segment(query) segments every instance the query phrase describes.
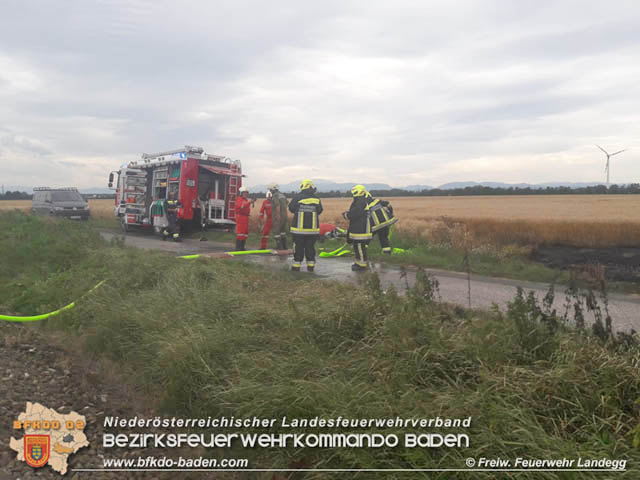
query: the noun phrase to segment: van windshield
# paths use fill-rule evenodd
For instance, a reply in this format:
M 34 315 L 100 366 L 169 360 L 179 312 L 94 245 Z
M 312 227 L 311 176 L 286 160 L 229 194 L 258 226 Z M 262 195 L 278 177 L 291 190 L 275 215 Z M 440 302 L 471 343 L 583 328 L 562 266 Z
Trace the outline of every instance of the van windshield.
M 52 191 L 51 193 L 53 202 L 82 202 L 84 201 L 79 193 L 74 191 Z

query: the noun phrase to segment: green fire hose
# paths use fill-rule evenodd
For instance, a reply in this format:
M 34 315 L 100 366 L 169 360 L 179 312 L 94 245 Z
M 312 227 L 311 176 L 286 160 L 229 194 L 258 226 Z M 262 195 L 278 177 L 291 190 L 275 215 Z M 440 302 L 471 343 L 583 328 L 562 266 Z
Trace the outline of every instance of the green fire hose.
M 227 254 L 235 256 L 238 255 L 262 254 L 267 254 L 272 252 L 269 248 L 264 250 L 252 250 L 240 251 L 236 251 L 224 252 Z
M 347 248 L 346 250 L 347 244 L 348 243 L 346 243 L 334 251 L 328 252 L 321 252 L 319 253 L 319 257 L 325 258 L 330 257 L 337 257 L 349 254 L 351 253 Z
M 12 322 L 26 322 L 39 321 L 44 320 L 53 316 L 57 315 L 63 311 L 71 309 L 75 306 L 75 302 L 71 302 L 57 310 L 47 313 L 39 315 L 31 316 L 20 316 L 0 315 L 0 320 Z M 102 280 L 96 285 L 81 297 L 82 298 L 87 295 L 91 293 L 106 281 Z

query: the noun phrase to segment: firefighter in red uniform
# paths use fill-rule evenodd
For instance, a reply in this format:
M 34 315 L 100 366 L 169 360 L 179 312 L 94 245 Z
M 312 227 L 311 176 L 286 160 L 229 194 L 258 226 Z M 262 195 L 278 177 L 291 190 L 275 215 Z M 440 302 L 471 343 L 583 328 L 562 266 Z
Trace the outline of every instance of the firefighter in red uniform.
M 270 191 L 267 191 L 265 200 L 263 202 L 260 209 L 260 222 L 262 225 L 261 231 L 262 229 L 261 249 L 266 249 L 268 241 L 272 226 L 272 204 L 271 199 L 272 195 Z
M 333 224 L 327 223 L 321 223 L 319 226 L 320 241 L 324 241 L 326 239 L 334 239 L 336 238 L 345 237 L 347 232 L 343 229 Z
M 240 187 L 240 196 L 237 198 L 235 211 L 236 227 L 236 242 L 235 251 L 241 251 L 245 250 L 245 245 L 248 238 L 249 222 L 249 218 L 253 204 L 253 203 L 248 197 L 248 187 Z

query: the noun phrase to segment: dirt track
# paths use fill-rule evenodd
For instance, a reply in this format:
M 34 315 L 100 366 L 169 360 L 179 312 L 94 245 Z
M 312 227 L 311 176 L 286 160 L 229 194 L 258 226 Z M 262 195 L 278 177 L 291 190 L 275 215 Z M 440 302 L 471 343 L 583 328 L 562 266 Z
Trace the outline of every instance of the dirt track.
M 471 308 L 490 309 L 495 303 L 503 309 L 514 297 L 518 287 L 534 292 L 540 300 L 546 295 L 549 286 L 541 283 L 471 275 Z M 125 245 L 146 249 L 158 249 L 172 252 L 179 255 L 185 255 L 191 253 L 215 253 L 229 249 L 231 245 L 214 242 L 200 242 L 196 240 L 186 239 L 181 243 L 164 242 L 151 236 L 128 234 L 125 239 Z M 609 311 L 612 318 L 614 330 L 625 331 L 633 330 L 640 331 L 640 295 L 609 294 Z M 469 307 L 467 276 L 462 273 L 427 269 L 439 282 L 442 301 Z M 345 258 L 320 259 L 317 262 L 315 275 L 321 279 L 355 282 L 362 276 L 350 270 L 351 259 Z M 406 276 L 402 273 L 402 269 L 394 265 L 377 263 L 372 266 L 380 277 L 383 286 L 392 285 L 401 292 L 415 281 L 415 269 L 407 269 Z M 262 256 L 252 255 L 237 260 L 250 262 L 274 269 L 288 268 L 291 259 L 279 256 Z M 562 315 L 566 301 L 563 286 L 557 286 L 554 307 Z M 103 237 L 109 239 L 117 236 L 112 233 L 102 232 Z M 586 314 L 587 325 L 591 325 L 593 318 L 592 314 Z

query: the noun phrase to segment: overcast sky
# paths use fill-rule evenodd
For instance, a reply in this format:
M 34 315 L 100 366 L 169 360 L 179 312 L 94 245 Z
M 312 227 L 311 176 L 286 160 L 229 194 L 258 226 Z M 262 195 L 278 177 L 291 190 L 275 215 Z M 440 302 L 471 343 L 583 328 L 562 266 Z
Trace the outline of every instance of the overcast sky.
M 597 143 L 610 150 L 630 149 L 612 159 L 611 180 L 615 182 L 640 182 L 640 3 L 636 1 L 452 1 L 318 2 L 107 0 L 50 1 L 0 0 L 0 181 L 3 185 L 105 187 L 108 172 L 143 153 L 194 145 L 203 146 L 207 152 L 242 159 L 248 185 L 310 178 L 360 182 L 384 182 L 395 186 L 469 180 L 517 182 L 604 181 L 604 155 L 593 145 Z

